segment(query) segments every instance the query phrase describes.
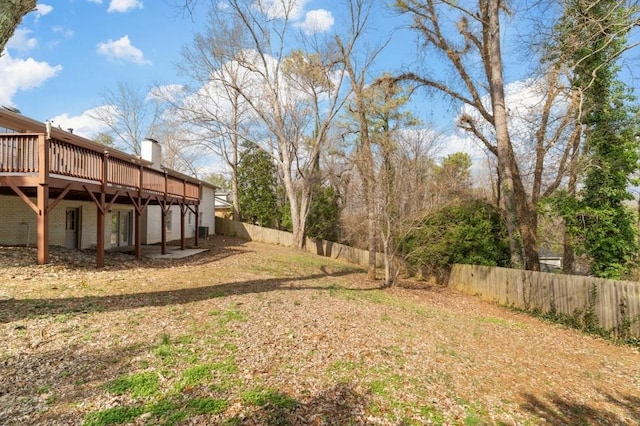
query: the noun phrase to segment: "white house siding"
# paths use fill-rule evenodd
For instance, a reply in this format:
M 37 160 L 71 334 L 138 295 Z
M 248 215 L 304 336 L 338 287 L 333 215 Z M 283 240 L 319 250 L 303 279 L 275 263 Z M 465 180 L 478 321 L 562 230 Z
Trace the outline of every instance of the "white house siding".
M 142 240 L 142 244 L 156 244 L 161 242 L 161 210 L 160 206 L 148 206 L 145 210 L 141 218 Z M 169 212 L 172 215 L 171 219 L 172 229 L 167 231 L 166 235 L 167 241 L 180 238 L 179 217 L 179 207 L 173 206 Z M 177 217 L 178 222 L 177 229 L 174 217 Z M 174 213 L 177 208 L 178 214 Z M 186 231 L 188 235 L 188 226 Z M 177 238 L 173 235 L 177 234 Z
M 215 188 L 210 187 L 206 185 L 202 187 L 202 197 L 200 206 L 199 210 L 202 214 L 202 220 L 199 226 L 208 227 L 209 236 L 215 234 Z
M 17 196 L 0 196 L 0 244 L 10 245 L 26 245 L 37 246 L 37 218 L 33 210 Z M 49 214 L 49 245 L 65 246 L 65 217 L 67 208 L 79 208 L 81 220 L 80 233 L 80 239 L 81 249 L 95 247 L 97 239 L 96 233 L 97 211 L 94 203 L 68 200 L 61 200 Z M 33 198 L 30 200 L 35 204 L 37 199 Z
M 0 196 L 0 244 L 13 245 L 24 245 L 37 246 L 37 219 L 35 213 L 18 196 Z M 88 202 L 68 200 L 61 200 L 49 214 L 49 244 L 55 246 L 65 246 L 65 234 L 66 212 L 67 208 L 80 208 L 80 249 L 95 248 L 97 241 L 97 208 L 93 202 Z M 105 214 L 105 226 L 104 233 L 105 249 L 111 248 L 111 219 L 113 211 L 133 211 L 132 206 L 114 204 L 111 211 Z M 131 234 L 131 244 L 133 244 L 133 222 L 130 226 Z M 30 200 L 35 204 L 37 199 L 33 198 Z
M 141 220 L 142 238 L 142 244 L 156 244 L 161 242 L 161 208 L 158 206 L 147 206 Z M 202 195 L 202 199 L 199 208 L 201 215 L 201 220 L 198 226 L 209 227 L 209 235 L 215 234 L 214 196 L 215 189 L 204 185 Z M 167 229 L 166 234 L 167 241 L 179 240 L 181 236 L 180 233 L 180 216 L 181 214 L 179 206 L 172 206 L 169 212 L 171 224 L 171 229 Z M 195 215 L 189 210 L 185 217 L 185 237 L 190 238 L 194 237 L 196 232 L 195 221 Z
M 158 206 L 148 206 L 143 214 L 141 228 L 143 230 L 142 237 L 142 244 L 156 244 L 161 242 L 161 208 Z M 171 228 L 166 230 L 166 237 L 167 241 L 171 241 L 180 239 L 180 218 L 181 214 L 179 206 L 172 206 L 168 213 L 167 223 L 171 222 Z M 195 218 L 193 213 L 188 212 L 185 218 L 185 237 L 190 238 L 195 236 Z
M 36 213 L 17 196 L 0 195 L 0 244 L 9 245 L 37 245 L 37 222 Z M 61 200 L 49 214 L 49 245 L 65 246 L 65 221 L 67 208 L 80 208 L 80 249 L 95 248 L 97 241 L 97 210 L 94 202 L 88 202 L 68 200 Z M 161 242 L 161 211 L 159 206 L 148 206 L 141 219 L 142 239 L 142 244 L 155 244 Z M 208 227 L 209 236 L 215 233 L 214 194 L 214 189 L 204 185 L 200 207 L 201 219 L 199 226 Z M 105 215 L 105 228 L 104 233 L 105 249 L 111 248 L 111 212 L 118 211 L 133 211 L 133 207 L 126 205 L 114 204 L 110 212 Z M 167 241 L 180 240 L 180 206 L 173 206 L 170 211 L 172 223 L 172 229 L 167 231 Z M 189 211 L 185 219 L 185 237 L 190 238 L 194 237 L 196 232 L 195 223 L 195 215 Z M 130 239 L 133 245 L 133 233 Z M 35 204 L 36 198 L 30 200 Z M 130 227 L 133 232 L 133 222 Z

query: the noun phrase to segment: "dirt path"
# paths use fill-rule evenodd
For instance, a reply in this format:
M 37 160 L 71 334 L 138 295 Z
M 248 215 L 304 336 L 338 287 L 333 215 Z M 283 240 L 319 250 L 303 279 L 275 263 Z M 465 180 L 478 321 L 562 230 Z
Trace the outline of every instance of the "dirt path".
M 227 424 L 308 424 L 313 425 L 374 424 L 640 424 L 640 355 L 637 349 L 619 346 L 437 287 L 378 289 L 354 266 L 277 247 L 214 236 L 207 241 L 211 251 L 185 260 L 136 262 L 124 255 L 109 255 L 104 271 L 92 268 L 92 255 L 55 250 L 52 265 L 32 266 L 35 256 L 33 249 L 0 249 L 0 424 Z

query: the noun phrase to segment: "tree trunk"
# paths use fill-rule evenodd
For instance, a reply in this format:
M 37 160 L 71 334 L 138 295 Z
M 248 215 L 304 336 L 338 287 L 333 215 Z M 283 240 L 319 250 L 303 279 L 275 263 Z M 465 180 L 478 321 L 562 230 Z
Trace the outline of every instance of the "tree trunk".
M 368 278 L 375 280 L 376 278 L 376 254 L 377 250 L 376 237 L 376 226 L 377 224 L 375 208 L 375 200 L 374 198 L 375 190 L 372 190 L 373 185 L 372 181 L 365 184 L 367 187 L 367 201 L 366 199 L 367 207 L 368 237 L 368 250 L 369 254 L 368 265 Z
M 8 41 L 12 36 L 25 15 L 36 8 L 36 0 L 0 0 L 0 55 L 1 55 Z
M 237 167 L 234 167 L 233 169 L 231 182 L 232 200 L 233 205 L 232 218 L 235 222 L 240 220 L 239 193 L 238 186 Z M 236 160 L 236 165 L 238 164 Z
M 232 198 L 233 206 L 232 219 L 236 221 L 240 221 L 240 211 L 239 202 L 238 183 L 237 170 L 239 162 L 239 117 L 238 106 L 240 95 L 234 90 L 233 117 L 233 127 L 234 133 L 232 136 L 232 156 L 231 163 L 232 175 L 231 179 L 232 187 Z
M 286 192 L 287 191 L 290 208 L 292 226 L 293 242 L 292 240 L 293 247 L 299 250 L 304 250 L 304 229 L 301 225 L 301 220 L 299 208 L 297 200 L 294 194 L 285 183 Z
M 500 0 L 487 0 L 486 6 L 487 27 L 485 43 L 489 62 L 488 67 L 491 98 L 496 136 L 496 142 L 498 154 L 498 165 L 501 182 L 500 189 L 507 225 L 511 255 L 511 262 L 513 267 L 524 267 L 522 253 L 522 241 L 519 231 L 519 225 L 518 220 L 512 163 L 513 151 L 508 132 L 507 115 L 505 100 L 500 41 L 500 24 L 499 20 Z

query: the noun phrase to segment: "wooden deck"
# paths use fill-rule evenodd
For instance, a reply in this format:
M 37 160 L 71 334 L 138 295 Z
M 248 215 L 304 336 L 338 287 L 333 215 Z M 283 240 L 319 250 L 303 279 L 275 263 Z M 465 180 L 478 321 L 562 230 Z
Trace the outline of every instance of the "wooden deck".
M 33 120 L 11 111 L 0 108 L 0 194 L 14 194 L 21 198 L 37 215 L 38 231 L 38 263 L 48 263 L 48 214 L 63 199 L 93 201 L 97 207 L 98 217 L 96 264 L 101 268 L 104 264 L 104 216 L 114 203 L 133 205 L 135 213 L 134 234 L 136 257 L 140 258 L 140 216 L 148 205 L 160 205 L 162 212 L 162 246 L 164 251 L 166 246 L 165 222 L 167 214 L 172 205 L 180 206 L 181 215 L 181 238 L 184 248 L 184 216 L 190 211 L 195 213 L 197 230 L 198 208 L 201 200 L 202 184 L 198 179 L 167 169 L 159 170 L 150 162 L 83 138 L 70 132 Z M 30 198 L 36 198 L 36 204 Z

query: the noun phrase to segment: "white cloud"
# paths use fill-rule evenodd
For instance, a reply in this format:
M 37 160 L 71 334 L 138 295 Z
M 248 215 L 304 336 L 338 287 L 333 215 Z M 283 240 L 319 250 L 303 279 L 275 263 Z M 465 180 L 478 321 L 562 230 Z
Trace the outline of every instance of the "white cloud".
M 98 4 L 102 4 L 102 0 L 87 0 L 87 2 L 92 3 Z
M 486 155 L 485 151 L 479 142 L 462 132 L 455 132 L 457 133 L 444 135 L 440 144 L 440 149 L 438 152 L 438 158 L 444 158 L 452 154 L 459 152 L 464 152 L 470 155 L 474 163 L 478 160 L 484 158 Z
M 27 90 L 38 87 L 47 80 L 56 76 L 62 69 L 61 65 L 52 66 L 45 62 L 38 62 L 31 58 L 25 59 L 13 59 L 6 50 L 4 54 L 0 59 L 0 104 L 7 104 L 12 105 L 12 98 L 19 90 Z
M 32 31 L 28 29 L 19 28 L 15 30 L 13 36 L 9 40 L 6 46 L 9 49 L 13 49 L 21 51 L 27 51 L 32 49 L 36 47 L 38 43 L 36 38 L 32 37 L 29 37 L 29 35 Z
M 56 25 L 51 28 L 54 33 L 59 34 L 66 38 L 70 38 L 74 36 L 75 34 L 73 30 L 62 26 Z
M 184 92 L 185 88 L 182 84 L 168 84 L 166 85 L 157 86 L 152 88 L 147 95 L 147 99 L 152 100 L 167 100 L 174 101 Z
M 546 81 L 529 79 L 528 80 L 512 82 L 505 86 L 505 103 L 508 109 L 508 119 L 509 135 L 520 169 L 521 174 L 524 179 L 532 177 L 536 158 L 536 133 L 540 130 L 542 109 L 546 100 L 547 92 Z M 559 129 L 560 118 L 568 114 L 569 103 L 567 97 L 559 95 L 553 102 L 550 112 L 550 119 L 545 137 L 553 134 L 558 131 L 570 133 L 571 129 Z M 488 140 L 495 144 L 495 132 L 491 125 L 484 120 L 475 109 L 465 105 L 461 110 L 459 116 L 465 114 L 474 119 L 479 130 Z M 560 138 L 551 149 L 545 152 L 545 170 L 555 173 L 554 167 L 558 165 L 557 156 L 563 154 L 569 134 L 564 133 L 564 137 Z M 453 136 L 453 141 L 456 137 L 474 142 L 481 151 L 482 144 L 460 129 L 459 136 Z M 490 99 L 488 95 L 481 98 L 486 108 L 490 111 Z M 475 165 L 477 156 L 471 153 Z
M 102 42 L 97 45 L 97 53 L 106 57 L 111 60 L 118 61 L 118 60 L 131 62 L 141 64 L 150 64 L 151 62 L 145 59 L 142 51 L 131 44 L 129 37 L 126 35 L 118 40 L 109 40 L 106 42 Z
M 106 131 L 108 127 L 106 124 L 94 118 L 96 115 L 96 111 L 105 107 L 97 107 L 86 111 L 77 116 L 70 116 L 66 113 L 53 117 L 52 119 L 54 126 L 59 126 L 65 129 L 73 128 L 73 133 L 89 139 L 94 138 L 98 133 Z
M 36 7 L 35 12 L 36 16 L 36 20 L 43 16 L 44 16 L 50 13 L 53 9 L 53 7 L 49 5 L 45 4 L 38 4 Z
M 111 0 L 107 12 L 123 13 L 133 9 L 143 9 L 143 3 L 138 0 Z
M 318 10 L 313 10 L 306 13 L 305 20 L 296 24 L 296 26 L 302 29 L 308 36 L 316 33 L 326 32 L 332 27 L 335 22 L 331 12 L 323 9 L 316 9 Z
M 287 17 L 291 20 L 299 20 L 303 15 L 304 8 L 309 1 L 310 0 L 256 0 L 253 7 L 259 10 L 268 18 L 271 19 L 281 18 L 280 19 Z

